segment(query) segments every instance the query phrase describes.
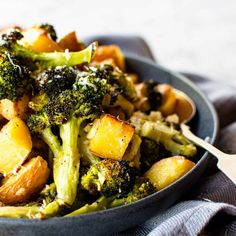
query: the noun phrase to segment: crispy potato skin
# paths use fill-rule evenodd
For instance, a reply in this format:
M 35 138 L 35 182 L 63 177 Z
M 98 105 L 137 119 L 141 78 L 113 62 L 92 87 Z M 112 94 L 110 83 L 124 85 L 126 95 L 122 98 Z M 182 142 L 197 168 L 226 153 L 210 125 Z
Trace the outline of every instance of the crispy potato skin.
M 116 160 L 121 160 L 134 134 L 134 127 L 131 125 L 113 116 L 107 114 L 101 118 L 90 131 L 90 134 L 93 133 L 93 137 L 91 137 L 90 144 L 90 148 L 92 152 L 99 156 L 103 158 L 108 158 Z
M 144 176 L 148 178 L 151 182 L 157 189 L 158 190 L 162 189 L 166 187 L 177 180 L 184 175 L 190 170 L 194 167 L 195 163 L 187 159 L 182 156 L 174 156 L 172 157 L 166 158 L 159 161 L 153 164 L 151 168 L 146 172 Z
M 46 160 L 39 156 L 32 159 L 22 166 L 18 173 L 15 175 L 10 176 L 0 188 L 0 201 L 6 204 L 14 204 L 24 202 L 30 199 L 42 189 L 46 183 L 49 175 L 49 171 Z

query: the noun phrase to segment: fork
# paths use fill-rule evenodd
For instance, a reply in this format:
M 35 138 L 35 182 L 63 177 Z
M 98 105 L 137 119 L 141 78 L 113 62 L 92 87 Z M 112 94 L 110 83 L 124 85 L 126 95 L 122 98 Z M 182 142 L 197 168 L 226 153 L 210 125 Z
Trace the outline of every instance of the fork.
M 182 123 L 180 126 L 183 134 L 184 136 L 197 145 L 203 148 L 213 155 L 218 159 L 217 167 L 235 184 L 236 184 L 236 155 L 234 154 L 227 154 L 221 151 L 212 145 L 203 140 L 195 135 L 190 131 L 190 127 L 185 124 Z

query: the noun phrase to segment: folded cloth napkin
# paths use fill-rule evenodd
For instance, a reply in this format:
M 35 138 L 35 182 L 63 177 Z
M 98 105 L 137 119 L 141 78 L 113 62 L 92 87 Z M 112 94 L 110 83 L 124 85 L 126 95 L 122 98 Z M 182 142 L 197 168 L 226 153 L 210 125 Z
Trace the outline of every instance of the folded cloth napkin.
M 186 195 L 181 201 L 167 210 L 160 213 L 143 224 L 131 229 L 112 235 L 115 236 L 126 236 L 133 235 L 142 236 L 146 235 L 155 236 L 184 235 L 188 236 L 201 235 L 221 235 L 236 236 L 236 186 L 221 172 L 216 169 L 216 160 L 212 157 L 208 167 L 205 172 L 204 176 L 200 179 L 197 185 L 195 185 L 190 194 Z M 192 74 L 184 74 L 200 88 L 211 101 L 218 112 L 220 124 L 220 133 L 218 147 L 223 151 L 230 153 L 236 153 L 236 89 L 214 81 Z M 95 39 L 101 44 L 116 44 L 120 46 L 125 53 L 133 54 L 155 60 L 149 48 L 143 39 L 139 37 L 128 36 L 96 36 L 84 41 L 89 42 Z

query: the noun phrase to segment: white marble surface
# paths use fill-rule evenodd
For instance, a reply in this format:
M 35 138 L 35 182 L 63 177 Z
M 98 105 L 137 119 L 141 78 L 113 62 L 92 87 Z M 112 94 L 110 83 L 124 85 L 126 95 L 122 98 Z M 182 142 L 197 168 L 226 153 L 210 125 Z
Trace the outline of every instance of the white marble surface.
M 16 24 L 26 26 L 36 23 L 45 22 L 49 22 L 55 25 L 60 35 L 74 29 L 77 30 L 79 36 L 83 37 L 87 35 L 108 33 L 129 34 L 137 34 L 144 37 L 150 45 L 160 63 L 174 70 L 188 71 L 202 74 L 231 85 L 236 86 L 236 0 L 145 0 L 94 0 L 96 1 L 88 0 L 84 1 L 80 0 L 43 0 L 39 1 L 27 0 L 2 0 L 0 11 L 0 25 L 11 24 Z

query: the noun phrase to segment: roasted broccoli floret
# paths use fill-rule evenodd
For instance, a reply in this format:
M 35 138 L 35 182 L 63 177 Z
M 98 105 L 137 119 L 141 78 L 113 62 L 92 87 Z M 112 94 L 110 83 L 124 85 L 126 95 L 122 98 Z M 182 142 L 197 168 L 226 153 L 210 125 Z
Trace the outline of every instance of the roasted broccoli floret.
M 55 29 L 53 25 L 46 23 L 42 23 L 44 24 L 40 24 L 38 27 L 45 30 L 50 36 L 52 40 L 56 41 L 57 39 L 57 34 Z
M 117 68 L 115 68 L 110 65 L 104 65 L 92 66 L 88 67 L 86 73 L 96 78 L 102 78 L 106 80 L 108 85 L 108 92 L 103 102 L 103 107 L 106 112 L 116 116 L 120 115 L 119 116 L 125 119 L 125 116 L 130 117 L 133 112 L 134 108 L 133 102 L 136 98 L 136 91 L 134 87 L 133 83 L 127 75 L 122 72 Z
M 38 201 L 41 202 L 46 205 L 52 202 L 56 199 L 57 191 L 56 192 L 56 187 L 55 183 L 51 183 L 50 185 L 46 185 L 44 189 L 40 192 L 40 196 Z
M 106 92 L 106 81 L 99 78 L 87 78 L 86 80 L 82 77 L 77 77 L 72 90 L 66 90 L 50 99 L 48 103 L 42 110 L 32 114 L 27 121 L 28 126 L 33 133 L 38 133 L 48 145 L 54 155 L 53 175 L 57 190 L 57 199 L 64 204 L 72 205 L 76 197 L 79 175 L 80 153 L 78 149 L 78 141 L 81 125 L 86 120 L 92 120 L 99 116 L 101 111 L 101 105 L 103 97 Z M 60 140 L 53 132 L 55 128 L 59 129 Z
M 137 117 L 131 117 L 131 122 L 136 128 L 136 132 L 142 137 L 148 138 L 162 144 L 165 148 L 167 150 L 173 155 L 180 155 L 188 157 L 191 157 L 195 155 L 197 151 L 196 147 L 193 143 L 183 136 L 183 134 L 179 131 L 170 126 L 168 126 L 168 123 L 159 120 L 155 122 Z
M 125 197 L 121 198 L 117 198 L 112 201 L 109 206 L 110 207 L 115 207 L 127 204 L 132 203 L 148 196 L 156 192 L 157 191 L 156 189 L 148 179 L 144 177 L 139 177 L 135 182 L 135 183 L 132 189 Z
M 13 53 L 18 57 L 30 60 L 37 64 L 38 69 L 60 66 L 74 66 L 86 62 L 90 62 L 94 54 L 94 52 L 97 47 L 97 43 L 93 43 L 83 50 L 78 52 L 40 52 L 42 53 L 35 52 L 22 46 L 16 42 L 24 36 L 17 29 L 13 29 L 13 30 L 1 35 L 0 44 L 0 48 L 4 48 Z
M 109 85 L 109 93 L 111 97 L 111 105 L 112 103 L 113 105 L 116 100 L 118 95 L 123 95 L 129 99 L 129 100 L 133 100 L 136 96 L 136 92 L 134 86 L 126 74 L 125 74 L 118 69 L 113 67 L 110 65 L 99 65 L 95 67 L 89 67 L 88 70 L 89 75 L 98 78 L 102 78 L 106 80 Z
M 30 109 L 31 108 L 34 111 L 38 111 L 42 110 L 44 106 L 48 104 L 49 100 L 49 98 L 47 94 L 43 92 L 40 92 L 32 98 L 28 105 Z
M 55 68 L 50 68 L 44 71 L 38 75 L 35 79 L 35 88 L 38 92 L 32 99 L 29 103 L 29 107 L 33 110 L 36 111 L 40 111 L 51 99 L 52 98 L 63 92 L 63 91 L 72 89 L 73 83 L 75 82 L 77 75 L 77 71 L 71 67 L 61 66 L 59 66 Z
M 148 179 L 143 177 L 139 177 L 135 182 L 135 183 L 131 191 L 125 196 L 121 198 L 119 194 L 107 197 L 103 195 L 98 200 L 91 204 L 87 204 L 80 208 L 66 215 L 65 217 L 69 217 L 83 214 L 90 213 L 95 211 L 102 210 L 109 208 L 116 207 L 127 204 L 132 203 L 148 196 L 156 192 L 155 188 Z
M 58 94 L 67 89 L 71 89 L 74 83 L 77 76 L 77 74 L 75 70 L 71 67 L 61 66 L 59 66 L 55 68 L 50 68 L 47 70 L 39 74 L 40 75 L 36 78 L 36 82 L 38 86 L 39 90 L 43 91 L 44 92 L 50 97 L 54 96 Z
M 150 168 L 154 163 L 162 159 L 162 158 L 169 157 L 171 156 L 171 152 L 167 151 L 163 145 L 163 144 L 157 142 L 151 139 L 146 138 L 142 138 L 142 140 L 140 148 L 140 152 L 141 156 L 140 160 L 141 166 L 140 164 L 140 169 L 144 172 Z
M 81 181 L 81 186 L 85 189 L 91 194 L 96 194 L 100 193 L 106 196 L 109 196 L 115 194 L 128 192 L 127 191 L 131 188 L 134 183 L 135 179 L 135 172 L 134 168 L 129 166 L 128 162 L 123 160 L 119 161 L 108 159 L 104 159 L 96 164 L 91 166 L 85 175 L 82 176 Z
M 26 93 L 27 93 L 30 88 L 31 81 L 28 70 L 22 65 L 21 65 L 19 60 L 12 54 L 6 50 L 0 48 L 0 99 L 10 99 L 8 100 L 14 101 L 18 99 L 24 95 Z

